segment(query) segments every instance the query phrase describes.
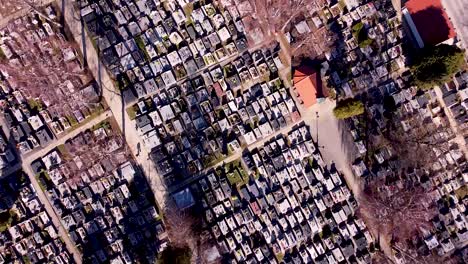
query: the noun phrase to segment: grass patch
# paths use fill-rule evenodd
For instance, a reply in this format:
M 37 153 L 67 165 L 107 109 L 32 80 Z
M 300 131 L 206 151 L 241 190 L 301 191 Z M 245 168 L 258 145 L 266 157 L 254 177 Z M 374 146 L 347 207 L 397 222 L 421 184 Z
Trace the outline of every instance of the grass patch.
M 129 81 L 127 75 L 124 73 L 122 73 L 117 76 L 117 80 L 113 80 L 114 84 L 114 87 L 118 89 L 116 90 L 122 91 L 126 90 L 129 84 Z
M 78 121 L 77 120 L 74 116 L 70 115 L 66 116 L 66 117 L 72 128 L 70 129 L 72 129 L 78 125 Z
M 203 160 L 203 165 L 207 168 L 211 167 L 217 164 L 223 160 L 224 158 L 225 160 L 225 156 L 221 154 L 209 154 L 211 155 L 206 155 Z
M 6 56 L 3 50 L 2 49 L 1 47 L 0 50 L 0 60 L 6 59 Z
M 359 47 L 363 48 L 368 46 L 372 44 L 373 42 L 373 40 L 368 37 L 367 31 L 365 28 L 363 23 L 361 22 L 359 22 L 352 27 L 352 33 L 355 39 L 357 40 Z
M 240 185 L 247 184 L 249 180 L 249 176 L 242 166 L 239 158 L 238 160 L 236 160 L 226 164 L 222 167 L 218 169 L 217 170 L 218 174 L 225 174 L 227 178 L 231 185 Z
M 344 0 L 339 0 L 338 3 L 339 6 L 341 10 L 345 10 L 343 9 L 346 8 L 346 4 Z
M 31 262 L 30 258 L 27 256 L 22 256 L 23 262 L 26 264 L 30 264 Z
M 49 175 L 47 171 L 43 170 L 42 171 L 36 174 L 35 177 L 40 187 L 43 191 L 47 191 L 48 189 L 49 183 L 51 183 L 51 180 Z
M 190 18 L 194 8 L 193 3 L 187 3 L 183 8 L 184 13 L 188 20 Z
M 64 144 L 62 144 L 57 146 L 57 149 L 65 160 L 69 160 L 71 157 L 70 153 L 69 152 Z
M 130 120 L 134 120 L 136 118 L 138 110 L 137 111 L 137 106 L 135 105 L 132 106 L 126 109 L 126 111 L 128 115 Z
M 142 35 L 135 37 L 134 39 L 138 47 L 143 53 L 146 60 L 149 61 L 151 60 L 149 54 L 147 50 L 144 42 L 141 36 Z
M 106 131 L 111 129 L 112 127 L 109 121 L 105 120 L 107 121 L 100 122 L 100 123 L 95 125 L 92 127 L 92 131 L 94 131 L 101 128 L 104 128 Z
M 0 213 L 0 232 L 2 232 L 10 228 L 13 221 L 17 216 L 16 212 L 14 209 L 10 209 L 10 210 Z
M 239 173 L 236 169 L 235 171 L 227 174 L 227 178 L 230 184 L 233 185 L 238 185 L 244 182 Z
M 468 196 L 468 186 L 466 185 L 465 185 L 460 188 L 456 190 L 455 191 L 456 196 L 460 199 L 462 200 L 463 199 Z
M 282 261 L 284 258 L 284 253 L 279 253 L 275 255 L 276 258 L 278 262 L 282 262 Z
M 38 100 L 34 99 L 32 99 L 32 98 L 28 100 L 28 105 L 31 110 L 36 111 L 41 111 L 43 108 L 42 102 Z
M 91 121 L 95 118 L 102 114 L 105 110 L 104 106 L 101 104 L 93 110 L 89 116 L 84 119 L 81 123 L 78 123 L 75 117 L 70 115 L 66 116 L 66 117 L 69 122 L 71 127 L 66 131 L 69 132 L 70 132 L 78 128 L 83 126 Z

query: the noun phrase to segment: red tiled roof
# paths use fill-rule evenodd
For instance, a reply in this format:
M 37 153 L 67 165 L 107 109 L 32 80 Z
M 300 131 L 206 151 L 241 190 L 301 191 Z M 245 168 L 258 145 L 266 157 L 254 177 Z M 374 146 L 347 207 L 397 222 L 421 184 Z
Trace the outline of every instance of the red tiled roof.
M 293 83 L 295 87 L 299 97 L 302 100 L 305 107 L 309 107 L 313 105 L 317 102 L 317 98 L 323 96 L 322 85 L 321 86 L 320 74 L 316 72 L 316 70 L 308 66 L 301 66 L 294 70 Z
M 443 8 L 440 0 L 409 0 L 405 5 L 411 15 L 413 21 L 416 26 L 421 37 L 425 44 L 435 45 L 457 36 L 452 24 Z

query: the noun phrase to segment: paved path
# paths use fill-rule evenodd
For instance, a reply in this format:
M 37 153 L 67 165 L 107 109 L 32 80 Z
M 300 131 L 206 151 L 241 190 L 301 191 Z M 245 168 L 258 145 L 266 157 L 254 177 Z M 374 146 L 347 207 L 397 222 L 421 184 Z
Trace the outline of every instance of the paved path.
M 314 139 L 318 144 L 323 158 L 327 165 L 334 164 L 339 171 L 341 171 L 350 189 L 352 190 L 355 197 L 359 197 L 361 192 L 361 180 L 353 174 L 350 165 L 356 158 L 354 144 L 351 136 L 347 128 L 342 120 L 337 120 L 333 113 L 333 109 L 335 106 L 335 102 L 327 99 L 324 102 L 316 104 L 308 109 L 302 109 L 302 117 L 305 123 L 310 126 L 311 132 Z
M 454 141 L 456 142 L 460 149 L 463 153 L 465 157 L 465 159 L 468 159 L 468 152 L 465 139 L 464 139 L 463 135 L 459 130 L 459 128 L 457 122 L 454 117 L 452 113 L 446 105 L 443 99 L 443 95 L 442 90 L 437 85 L 434 89 L 434 90 L 437 96 L 438 101 L 441 106 L 444 110 L 445 113 L 448 118 L 450 126 L 452 130 L 455 135 Z
M 131 152 L 141 167 L 153 191 L 156 200 L 161 207 L 165 208 L 165 201 L 167 194 L 165 185 L 157 172 L 153 162 L 149 158 L 149 154 L 144 147 L 139 148 L 136 146 L 142 145 L 140 141 L 140 137 L 136 129 L 134 121 L 130 121 L 126 113 L 126 107 L 120 94 L 114 86 L 114 84 L 104 67 L 100 62 L 99 57 L 79 19 L 79 15 L 74 8 L 72 1 L 63 1 L 57 0 L 56 3 L 62 10 L 65 10 L 64 17 L 67 24 L 75 40 L 79 45 L 81 51 L 85 58 L 88 67 L 95 78 L 100 84 L 102 88 L 102 94 L 115 118 L 120 129 L 125 138 Z M 62 3 L 65 5 L 63 8 Z
M 23 171 L 28 175 L 33 186 L 37 193 L 39 199 L 44 206 L 46 211 L 51 218 L 54 225 L 58 228 L 58 232 L 60 236 L 63 240 L 69 252 L 71 253 L 72 257 L 76 263 L 80 264 L 82 263 L 81 258 L 81 253 L 77 249 L 74 244 L 71 240 L 68 233 L 63 226 L 60 220 L 59 221 L 60 217 L 56 214 L 54 209 L 44 192 L 39 185 L 36 179 L 35 180 L 35 175 L 30 166 L 26 165 L 27 166 L 23 166 Z
M 25 15 L 31 13 L 32 9 L 27 7 L 19 9 L 15 12 L 12 13 L 5 16 L 0 16 L 0 28 L 4 27 L 9 21 L 16 19 Z M 44 6 L 54 2 L 54 0 L 38 0 L 36 6 Z M 19 2 L 24 1 L 22 0 L 17 0 L 17 6 Z M 14 1 L 10 1 L 6 0 L 6 1 L 11 2 L 16 2 Z M 2 1 L 0 1 L 0 6 L 2 3 Z
M 55 141 L 46 147 L 24 158 L 22 162 L 22 169 L 28 176 L 37 193 L 40 200 L 44 205 L 45 209 L 51 218 L 54 225 L 58 228 L 59 234 L 62 237 L 67 248 L 72 255 L 76 263 L 82 263 L 81 258 L 81 254 L 71 240 L 68 232 L 63 226 L 59 216 L 56 213 L 45 193 L 39 185 L 36 178 L 34 173 L 31 167 L 31 163 L 35 160 L 45 155 L 51 151 L 58 146 L 65 143 L 67 140 L 76 136 L 80 133 L 86 130 L 91 128 L 95 125 L 98 124 L 106 119 L 110 116 L 110 112 L 106 111 L 99 116 L 93 119 L 87 123 L 80 127 L 72 131 L 66 135 L 59 139 Z
M 129 119 L 126 113 L 126 106 L 109 75 L 105 69 L 104 65 L 100 64 L 99 57 L 90 40 L 82 26 L 79 20 L 79 15 L 73 7 L 71 1 L 64 1 L 65 7 L 60 9 L 65 10 L 64 18 L 74 38 L 80 45 L 81 52 L 85 55 L 89 69 L 100 83 L 103 88 L 103 96 L 116 119 L 119 126 L 129 146 L 131 152 L 135 157 L 137 161 L 140 165 L 148 180 L 158 203 L 163 209 L 165 206 L 165 200 L 168 195 L 168 190 L 161 176 L 158 174 L 154 164 L 149 158 L 149 154 L 146 148 L 143 147 L 139 149 L 137 146 L 143 146 L 142 140 L 140 140 L 140 136 L 136 129 L 135 122 Z M 237 58 L 237 53 L 216 64 L 205 67 L 197 71 L 197 73 L 222 65 L 226 64 Z M 250 51 L 260 48 L 264 43 L 249 48 Z M 58 0 L 55 2 L 62 8 L 62 2 Z M 186 79 L 177 82 L 180 83 Z M 150 96 L 155 93 L 146 95 Z
M 68 140 L 75 137 L 82 132 L 87 130 L 100 123 L 105 120 L 111 116 L 111 111 L 105 111 L 98 116 L 90 120 L 86 123 L 79 127 L 62 136 L 58 139 L 54 141 L 50 144 L 34 152 L 23 155 L 23 164 L 30 165 L 34 161 L 44 156 L 58 146 L 64 144 Z
M 356 199 L 359 199 L 362 192 L 363 185 L 363 181 L 353 173 L 350 165 L 358 156 L 351 136 L 348 129 L 342 120 L 337 120 L 333 114 L 333 109 L 337 103 L 326 98 L 326 101 L 315 105 L 308 109 L 303 110 L 303 116 L 304 122 L 310 126 L 313 137 L 316 141 L 318 136 L 318 142 L 324 161 L 330 166 L 333 162 L 336 167 L 343 175 L 349 187 L 352 191 Z M 389 258 L 393 259 L 393 254 L 389 242 L 383 236 L 379 236 L 378 231 L 368 224 L 368 227 L 374 238 L 380 238 L 379 244 L 384 252 Z M 317 120 L 317 111 L 319 116 Z

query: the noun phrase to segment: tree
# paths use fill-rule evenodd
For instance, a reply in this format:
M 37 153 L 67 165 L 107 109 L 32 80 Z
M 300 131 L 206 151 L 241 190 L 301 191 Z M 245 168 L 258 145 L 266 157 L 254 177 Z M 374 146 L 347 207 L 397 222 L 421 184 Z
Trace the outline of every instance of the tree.
M 25 9 L 29 9 L 33 11 L 33 13 L 37 14 L 38 15 L 45 20 L 57 26 L 61 27 L 60 23 L 59 23 L 55 21 L 46 14 L 42 12 L 40 4 L 41 1 L 21 0 L 0 0 L 0 14 L 3 14 L 3 16 L 8 16 L 6 15 L 12 14 L 20 10 Z
M 240 11 L 244 16 L 244 21 L 246 25 L 246 31 L 254 32 L 259 28 L 263 34 L 263 39 L 265 46 L 275 40 L 281 43 L 285 38 L 285 34 L 291 32 L 294 28 L 294 24 L 299 21 L 305 21 L 310 15 L 326 6 L 326 1 L 322 0 L 247 0 L 242 3 L 231 0 L 229 4 L 239 6 L 241 10 Z M 328 50 L 330 43 L 332 43 L 333 35 L 326 27 L 322 27 L 315 31 L 295 32 L 297 33 L 289 44 L 288 51 L 292 57 L 314 57 Z
M 166 206 L 164 210 L 164 218 L 167 231 L 171 246 L 176 249 L 190 250 L 190 258 L 197 263 L 203 264 L 208 263 L 208 259 L 209 255 L 205 254 L 213 248 L 213 241 L 211 236 L 207 230 L 203 228 L 203 216 L 199 214 L 200 208 L 194 207 L 182 210 L 178 208 L 172 199 L 167 199 Z M 164 263 L 175 263 L 173 262 L 161 262 Z M 172 254 L 170 250 L 168 254 Z M 209 263 L 213 263 L 211 260 Z
M 387 124 L 387 129 L 382 133 L 383 138 L 394 151 L 400 162 L 400 167 L 405 168 L 411 167 L 414 168 L 423 168 L 430 169 L 437 157 L 437 153 L 444 153 L 449 150 L 450 146 L 449 139 L 453 136 L 453 132 L 448 125 L 437 125 L 429 118 L 421 114 L 415 114 L 413 113 L 406 117 L 402 116 L 396 120 L 390 119 Z
M 165 208 L 165 222 L 167 227 L 167 231 L 172 244 L 177 247 L 194 246 L 195 244 L 195 234 L 194 229 L 200 224 L 196 218 L 191 215 L 188 209 L 182 210 L 177 207 L 173 201 L 168 201 Z
M 440 85 L 449 81 L 453 74 L 460 70 L 464 62 L 464 52 L 455 46 L 443 44 L 435 46 L 430 46 L 423 49 L 421 53 L 415 56 L 414 61 L 411 66 L 411 70 L 414 76 L 416 85 L 423 89 L 429 89 L 436 85 Z
M 37 36 L 27 37 L 21 32 L 10 32 L 9 37 L 5 39 L 5 43 L 13 53 L 12 57 L 0 59 L 0 72 L 6 82 L 16 90 L 18 90 L 29 100 L 34 100 L 44 104 L 48 109 L 52 116 L 60 116 L 68 114 L 72 110 L 80 110 L 82 106 L 95 107 L 99 104 L 99 98 L 94 97 L 90 97 L 81 90 L 83 84 L 87 84 L 92 80 L 92 76 L 87 69 L 83 67 L 77 57 L 76 53 L 75 44 L 66 40 L 64 36 L 60 34 L 55 34 L 41 38 Z
M 364 105 L 360 100 L 352 98 L 348 98 L 337 102 L 337 104 L 333 111 L 334 115 L 339 119 L 344 119 L 362 114 L 364 113 L 365 109 L 364 110 Z
M 374 41 L 368 37 L 368 33 L 367 30 L 362 22 L 360 22 L 358 23 L 352 27 L 352 33 L 354 37 L 358 43 L 361 48 L 363 48 L 369 45 Z
M 405 175 L 397 175 L 391 181 L 379 179 L 371 181 L 365 188 L 361 196 L 358 198 L 360 202 L 359 213 L 368 223 L 376 228 L 378 232 L 386 238 L 390 238 L 392 241 L 399 240 L 404 241 L 409 238 L 418 233 L 420 227 L 429 227 L 428 221 L 433 213 L 430 209 L 431 205 L 429 203 L 431 200 L 425 189 L 421 187 L 419 183 L 415 182 Z

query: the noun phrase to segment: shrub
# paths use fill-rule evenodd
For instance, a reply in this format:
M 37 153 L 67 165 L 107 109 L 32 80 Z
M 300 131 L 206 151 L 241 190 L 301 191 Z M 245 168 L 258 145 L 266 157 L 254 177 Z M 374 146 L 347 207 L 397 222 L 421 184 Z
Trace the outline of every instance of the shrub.
M 339 119 L 344 119 L 364 113 L 364 106 L 362 102 L 356 99 L 350 98 L 351 99 L 347 99 L 340 101 L 338 101 L 336 106 L 333 111 L 334 115 Z
M 372 44 L 373 42 L 373 40 L 368 37 L 367 31 L 364 27 L 364 23 L 360 22 L 358 23 L 352 27 L 352 33 L 355 39 L 357 40 L 359 47 L 363 48 L 368 46 Z

